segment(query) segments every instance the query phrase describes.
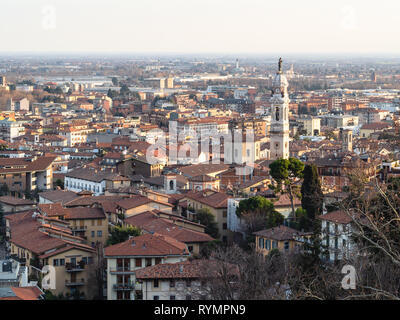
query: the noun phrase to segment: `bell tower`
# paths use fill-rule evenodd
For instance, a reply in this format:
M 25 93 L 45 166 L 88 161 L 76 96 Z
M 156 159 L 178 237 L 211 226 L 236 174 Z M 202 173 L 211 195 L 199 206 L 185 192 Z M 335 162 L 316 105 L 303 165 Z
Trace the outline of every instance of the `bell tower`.
M 278 66 L 278 70 L 272 84 L 272 95 L 271 100 L 272 114 L 270 130 L 270 159 L 274 160 L 282 158 L 287 159 L 289 158 L 289 100 L 287 88 L 288 86 L 288 82 L 282 70 L 282 60 L 280 57 Z

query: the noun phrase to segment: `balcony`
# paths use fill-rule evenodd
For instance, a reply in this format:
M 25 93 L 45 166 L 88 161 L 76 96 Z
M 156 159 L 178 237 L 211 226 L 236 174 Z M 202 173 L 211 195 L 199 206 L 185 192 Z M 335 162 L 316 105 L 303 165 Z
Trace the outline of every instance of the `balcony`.
M 26 263 L 26 258 L 21 258 L 17 256 L 19 255 L 13 254 L 9 256 L 11 257 L 10 258 L 16 261 L 22 265 L 23 267 Z
M 65 286 L 69 287 L 72 286 L 83 286 L 85 283 L 85 279 L 81 278 L 83 279 L 76 279 L 72 281 L 73 280 L 69 281 L 71 280 L 65 280 Z
M 132 269 L 128 266 L 126 267 L 118 267 L 115 269 L 111 269 L 110 272 L 112 274 L 117 274 L 130 273 L 134 273 L 134 270 L 130 270 Z
M 125 283 L 118 283 L 113 285 L 113 289 L 118 291 L 129 290 L 134 290 L 135 288 L 135 283 L 131 281 L 129 281 Z
M 72 228 L 73 231 L 78 232 L 86 231 L 87 230 L 87 226 L 76 226 Z
M 84 270 L 85 268 L 85 263 L 83 261 L 79 261 L 81 262 L 75 264 L 71 263 L 66 263 L 65 267 L 67 272 L 79 272 Z

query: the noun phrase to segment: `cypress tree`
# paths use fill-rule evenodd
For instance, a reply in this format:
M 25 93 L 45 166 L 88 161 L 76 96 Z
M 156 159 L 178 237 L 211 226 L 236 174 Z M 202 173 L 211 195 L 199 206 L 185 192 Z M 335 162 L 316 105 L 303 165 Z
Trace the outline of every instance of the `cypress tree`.
M 304 169 L 304 180 L 301 189 L 302 200 L 301 198 L 302 208 L 306 210 L 307 214 L 306 214 L 308 222 L 307 224 L 309 228 L 312 228 L 315 218 L 322 213 L 323 203 L 323 195 L 316 166 L 314 165 L 306 165 Z

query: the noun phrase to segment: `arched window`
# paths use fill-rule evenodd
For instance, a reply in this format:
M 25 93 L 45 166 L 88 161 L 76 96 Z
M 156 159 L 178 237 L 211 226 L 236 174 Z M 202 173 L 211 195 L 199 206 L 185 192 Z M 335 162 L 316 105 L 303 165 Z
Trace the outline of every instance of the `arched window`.
M 276 121 L 279 121 L 279 107 L 276 107 L 275 113 L 276 119 Z
M 169 184 L 170 184 L 170 190 L 174 190 L 174 182 L 172 179 Z

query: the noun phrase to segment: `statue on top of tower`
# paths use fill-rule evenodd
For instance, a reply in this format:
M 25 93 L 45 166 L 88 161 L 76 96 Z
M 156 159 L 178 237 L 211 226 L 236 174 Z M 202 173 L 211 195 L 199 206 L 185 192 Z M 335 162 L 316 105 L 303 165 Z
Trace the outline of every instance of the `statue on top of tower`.
M 281 73 L 282 71 L 282 58 L 280 57 L 278 65 L 279 70 L 278 68 L 279 71 L 277 72 Z

